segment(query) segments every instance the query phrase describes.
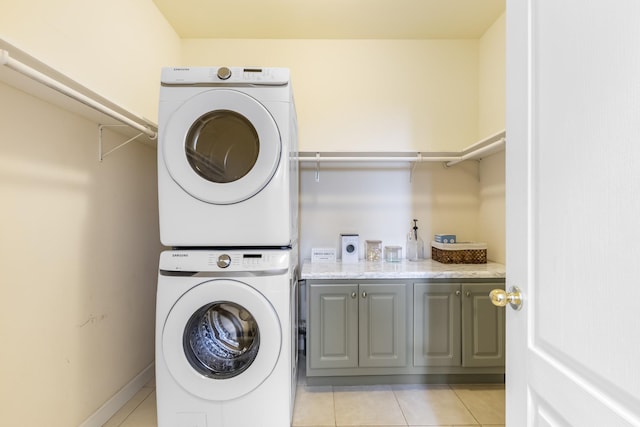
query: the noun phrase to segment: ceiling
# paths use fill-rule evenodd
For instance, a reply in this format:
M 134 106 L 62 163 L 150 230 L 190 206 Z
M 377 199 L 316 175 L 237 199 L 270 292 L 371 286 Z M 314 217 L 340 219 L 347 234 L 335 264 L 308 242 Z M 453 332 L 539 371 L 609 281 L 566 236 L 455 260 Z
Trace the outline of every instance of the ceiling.
M 256 39 L 414 39 L 479 38 L 505 10 L 505 0 L 230 0 L 152 0 L 181 38 L 233 38 Z

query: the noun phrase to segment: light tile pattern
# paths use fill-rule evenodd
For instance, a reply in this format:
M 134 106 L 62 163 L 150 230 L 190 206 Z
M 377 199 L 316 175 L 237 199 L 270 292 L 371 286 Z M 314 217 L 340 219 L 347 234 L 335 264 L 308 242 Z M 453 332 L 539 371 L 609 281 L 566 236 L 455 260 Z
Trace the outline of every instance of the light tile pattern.
M 400 426 L 423 427 L 505 427 L 505 389 L 503 384 L 473 385 L 387 385 L 363 386 L 307 386 L 305 381 L 304 360 L 301 360 L 292 427 L 385 427 Z M 125 406 L 106 423 L 103 427 L 157 427 L 155 385 L 152 380 L 132 398 Z
M 457 427 L 461 426 L 490 427 L 504 427 L 504 385 L 398 385 L 343 387 L 333 386 L 309 386 L 299 384 L 297 389 L 293 423 L 293 427 L 385 427 L 400 426 L 423 427 Z M 145 387 L 103 427 L 157 427 L 155 388 Z

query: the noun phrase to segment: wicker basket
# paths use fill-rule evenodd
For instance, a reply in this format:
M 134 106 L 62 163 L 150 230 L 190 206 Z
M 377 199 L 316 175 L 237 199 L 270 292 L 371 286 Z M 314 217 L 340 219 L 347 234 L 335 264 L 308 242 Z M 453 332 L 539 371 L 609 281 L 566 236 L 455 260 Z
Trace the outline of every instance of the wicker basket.
M 432 241 L 432 259 L 439 262 L 447 264 L 481 264 L 487 262 L 487 247 L 486 243 L 461 243 L 445 244 Z

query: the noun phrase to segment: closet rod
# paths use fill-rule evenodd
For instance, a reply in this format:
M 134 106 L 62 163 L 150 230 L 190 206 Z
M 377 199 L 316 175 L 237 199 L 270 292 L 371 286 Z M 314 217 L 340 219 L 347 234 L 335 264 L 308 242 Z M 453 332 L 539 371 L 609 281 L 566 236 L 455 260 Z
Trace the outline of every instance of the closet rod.
M 361 155 L 343 156 L 327 156 L 325 153 L 324 158 L 320 152 L 318 156 L 300 156 L 296 159 L 301 162 L 444 162 L 453 161 L 460 158 L 457 156 L 453 156 L 431 157 L 417 153 L 411 157 L 406 156 L 402 157 L 398 156 L 365 156 Z
M 502 138 L 488 145 L 477 149 L 459 157 L 459 158 L 447 162 L 445 166 L 449 167 L 471 158 L 479 157 L 483 154 L 490 151 L 495 149 L 500 148 L 505 145 L 506 139 Z
M 79 102 L 116 120 L 142 132 L 152 139 L 157 138 L 157 133 L 153 130 L 117 112 L 93 99 L 88 97 L 56 80 L 51 78 L 40 72 L 10 57 L 9 51 L 0 49 L 0 64 L 20 73 L 61 93 Z
M 477 158 L 487 153 L 496 151 L 504 147 L 506 140 L 506 132 L 503 130 L 486 138 L 481 140 L 460 152 L 418 152 L 414 153 L 400 152 L 355 152 L 351 153 L 329 152 L 299 152 L 296 159 L 301 162 L 409 162 L 413 163 L 428 162 L 445 162 L 445 166 L 452 166 L 465 160 Z

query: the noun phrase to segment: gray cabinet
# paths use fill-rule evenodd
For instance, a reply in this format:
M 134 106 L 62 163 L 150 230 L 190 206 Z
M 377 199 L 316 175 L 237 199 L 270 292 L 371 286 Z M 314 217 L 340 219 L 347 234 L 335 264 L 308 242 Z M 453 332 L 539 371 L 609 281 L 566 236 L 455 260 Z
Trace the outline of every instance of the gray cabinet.
M 358 285 L 340 284 L 311 284 L 308 289 L 309 296 L 307 333 L 308 333 L 307 354 L 311 368 L 343 368 L 356 367 L 358 362 Z
M 414 288 L 414 366 L 460 366 L 462 348 L 461 335 L 461 309 L 460 296 L 461 292 L 459 284 L 445 283 L 415 283 Z
M 476 283 L 470 284 L 448 283 L 414 283 L 414 366 L 421 366 L 502 367 L 505 362 L 505 310 L 494 306 L 489 299 L 489 292 L 495 288 L 505 288 L 503 283 Z
M 386 382 L 443 382 L 504 381 L 504 368 L 505 310 L 492 306 L 488 296 L 491 289 L 504 287 L 503 280 L 463 279 L 379 279 L 359 280 L 317 279 L 307 281 L 307 383 L 315 385 L 328 384 L 358 384 Z
M 308 351 L 309 365 L 310 369 L 370 367 L 402 367 L 407 365 L 406 295 L 407 283 L 310 283 L 308 290 Z
M 491 284 L 463 284 L 462 289 L 462 365 L 466 367 L 496 367 L 505 365 L 505 309 L 494 306 L 490 301 L 489 294 L 492 289 L 499 288 L 504 289 L 504 284 L 493 283 Z

